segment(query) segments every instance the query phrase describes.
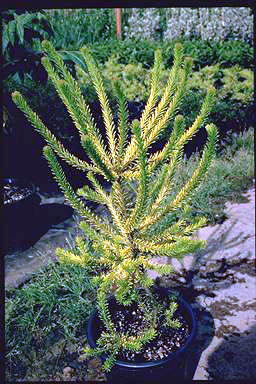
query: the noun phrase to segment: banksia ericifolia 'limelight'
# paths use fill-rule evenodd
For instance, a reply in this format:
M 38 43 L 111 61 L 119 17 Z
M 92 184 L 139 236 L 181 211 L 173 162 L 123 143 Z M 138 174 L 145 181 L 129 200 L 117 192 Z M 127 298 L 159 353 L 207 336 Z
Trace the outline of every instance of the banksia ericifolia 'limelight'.
M 188 218 L 186 215 L 191 197 L 205 176 L 215 153 L 217 130 L 213 124 L 206 125 L 208 139 L 200 162 L 190 178 L 174 197 L 170 198 L 170 192 L 175 174 L 183 155 L 184 146 L 206 122 L 215 100 L 215 89 L 209 89 L 205 100 L 197 117 L 192 125 L 186 129 L 182 115 L 177 114 L 185 94 L 192 66 L 191 59 L 183 57 L 183 50 L 180 44 L 175 46 L 174 60 L 165 89 L 159 101 L 159 82 L 161 67 L 161 54 L 159 50 L 155 52 L 155 61 L 151 75 L 151 87 L 148 100 L 140 119 L 129 123 L 127 103 L 119 83 L 114 84 L 115 94 L 118 98 L 118 107 L 119 119 L 116 126 L 100 73 L 88 48 L 82 48 L 81 52 L 101 105 L 108 146 L 105 145 L 83 96 L 78 83 L 68 71 L 61 57 L 48 41 L 43 41 L 42 46 L 47 55 L 41 60 L 60 97 L 65 105 L 80 135 L 81 145 L 91 160 L 91 165 L 69 153 L 32 110 L 20 92 L 13 92 L 13 100 L 48 144 L 43 151 L 55 178 L 69 203 L 83 217 L 80 226 L 91 242 L 88 246 L 87 239 L 77 238 L 74 250 L 57 249 L 57 255 L 61 261 L 79 264 L 91 271 L 97 270 L 97 274 L 93 279 L 98 288 L 97 303 L 100 317 L 106 327 L 98 342 L 98 349 L 92 353 L 109 352 L 109 357 L 104 364 L 106 370 L 110 369 L 118 352 L 122 349 L 139 351 L 145 343 L 156 337 L 156 321 L 147 312 L 139 288 L 149 293 L 154 281 L 147 275 L 147 270 L 152 269 L 162 275 L 172 273 L 171 265 L 157 265 L 151 261 L 154 255 L 180 258 L 189 253 L 194 252 L 206 244 L 202 241 L 190 236 L 207 222 L 204 217 Z M 111 318 L 107 297 L 112 292 L 119 303 L 126 306 L 136 301 L 144 309 L 145 317 L 151 318 L 143 333 L 136 337 L 117 333 Z M 75 192 L 68 181 L 58 161 L 57 157 L 87 174 L 91 187 L 86 185 Z M 109 222 L 103 220 L 82 203 L 81 196 L 106 207 L 112 218 Z M 150 146 L 159 139 L 169 124 L 173 124 L 173 129 L 164 147 L 152 155 L 149 151 Z M 176 322 L 172 320 L 173 306 L 162 312 L 167 324 L 177 326 Z M 105 190 L 94 175 L 101 175 L 113 186 L 110 193 Z M 131 130 L 131 139 L 127 138 Z

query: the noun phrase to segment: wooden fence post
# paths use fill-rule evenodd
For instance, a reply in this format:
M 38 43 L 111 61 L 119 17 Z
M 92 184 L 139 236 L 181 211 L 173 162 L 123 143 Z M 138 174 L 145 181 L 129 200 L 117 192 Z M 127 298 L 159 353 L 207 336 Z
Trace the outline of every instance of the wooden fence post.
M 115 8 L 116 25 L 116 33 L 117 39 L 121 39 L 121 8 Z

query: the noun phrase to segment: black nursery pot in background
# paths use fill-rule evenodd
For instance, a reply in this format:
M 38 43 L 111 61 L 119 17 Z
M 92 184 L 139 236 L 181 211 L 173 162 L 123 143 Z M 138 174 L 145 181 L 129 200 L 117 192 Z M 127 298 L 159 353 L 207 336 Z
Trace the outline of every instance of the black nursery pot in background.
M 15 213 L 15 215 L 22 213 L 28 209 L 32 209 L 34 205 L 38 206 L 40 203 L 40 199 L 36 192 L 36 188 L 34 184 L 26 180 L 19 179 L 15 178 L 4 178 L 2 181 L 3 186 L 4 198 L 4 205 L 6 212 L 10 214 Z
M 12 249 L 18 235 L 24 227 L 34 215 L 41 202 L 40 198 L 36 192 L 36 188 L 34 184 L 26 180 L 15 178 L 6 178 L 2 179 L 3 191 L 3 222 L 3 238 L 4 250 L 8 250 Z
M 107 379 L 109 383 L 158 383 L 162 380 L 165 383 L 173 383 L 177 382 L 177 379 L 192 379 L 189 375 L 190 369 L 188 369 L 189 359 L 188 350 L 196 335 L 196 319 L 191 306 L 185 299 L 180 297 L 177 299 L 178 309 L 187 322 L 189 327 L 189 335 L 182 347 L 175 352 L 170 353 L 167 358 L 159 359 L 161 360 L 148 361 L 137 363 L 130 361 L 117 360 L 110 373 L 107 373 Z M 101 324 L 102 324 L 97 311 L 94 311 L 88 321 L 87 330 L 87 336 L 89 345 L 94 349 L 96 346 L 96 341 L 99 336 L 99 329 Z M 164 294 L 167 296 L 170 290 L 164 288 Z M 104 355 L 100 357 L 104 361 L 108 356 Z M 110 313 L 113 301 L 110 300 Z

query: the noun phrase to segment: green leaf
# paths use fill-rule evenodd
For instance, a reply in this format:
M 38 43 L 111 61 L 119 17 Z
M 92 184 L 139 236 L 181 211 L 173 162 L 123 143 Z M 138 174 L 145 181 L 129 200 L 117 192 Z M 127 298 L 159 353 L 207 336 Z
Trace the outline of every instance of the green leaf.
M 15 40 L 15 24 L 16 24 L 15 20 L 13 20 L 9 22 L 7 27 L 7 31 L 9 38 L 10 43 L 14 46 Z
M 31 23 L 35 16 L 35 14 L 26 13 L 25 15 L 21 15 L 17 17 L 19 18 L 17 18 L 22 25 L 25 26 L 26 24 L 30 24 Z
M 76 64 L 80 66 L 85 70 L 87 70 L 87 67 L 83 58 L 82 54 L 78 51 L 58 51 L 58 53 L 62 58 L 64 60 L 68 60 L 72 61 Z
M 4 54 L 9 42 L 8 33 L 7 27 L 8 26 L 4 25 L 2 37 L 2 44 L 3 54 Z
M 16 27 L 16 31 L 19 38 L 21 44 L 24 44 L 24 27 L 23 23 L 20 22 L 20 19 L 17 19 Z

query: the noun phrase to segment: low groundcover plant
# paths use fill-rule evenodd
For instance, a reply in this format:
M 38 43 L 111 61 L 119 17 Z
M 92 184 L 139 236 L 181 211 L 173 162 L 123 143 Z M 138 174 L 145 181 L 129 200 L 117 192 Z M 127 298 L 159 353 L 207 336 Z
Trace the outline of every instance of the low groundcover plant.
M 47 142 L 43 152 L 60 187 L 69 203 L 82 217 L 80 225 L 85 234 L 85 239 L 77 236 L 75 249 L 57 249 L 57 255 L 61 261 L 82 265 L 92 273 L 92 278 L 97 288 L 97 306 L 100 318 L 104 325 L 104 329 L 97 341 L 97 350 L 87 349 L 87 353 L 96 354 L 108 353 L 108 357 L 104 363 L 105 371 L 111 369 L 119 352 L 125 350 L 139 353 L 146 344 L 157 337 L 157 325 L 160 318 L 165 327 L 176 328 L 181 324 L 173 317 L 178 305 L 172 297 L 165 303 L 161 303 L 154 294 L 154 281 L 146 271 L 155 270 L 161 275 L 171 274 L 172 269 L 171 265 L 153 263 L 152 257 L 156 255 L 180 258 L 203 247 L 206 243 L 190 236 L 206 223 L 206 218 L 190 216 L 190 200 L 206 174 L 215 153 L 217 130 L 213 124 L 206 125 L 208 139 L 198 166 L 190 178 L 174 197 L 169 196 L 176 170 L 183 157 L 183 147 L 206 121 L 208 115 L 214 105 L 215 95 L 214 87 L 209 89 L 199 114 L 192 125 L 185 130 L 183 116 L 176 113 L 184 96 L 192 65 L 191 58 L 184 58 L 182 45 L 176 44 L 174 54 L 174 62 L 165 88 L 159 101 L 159 80 L 161 64 L 161 54 L 158 49 L 155 53 L 155 60 L 151 75 L 150 94 L 146 105 L 140 119 L 129 123 L 126 100 L 118 82 L 114 87 L 118 99 L 119 119 L 116 127 L 97 66 L 87 47 L 82 47 L 81 51 L 101 105 L 108 143 L 106 147 L 96 126 L 76 80 L 71 76 L 62 59 L 48 41 L 43 41 L 42 46 L 47 55 L 41 60 L 60 97 L 66 106 L 81 136 L 81 144 L 91 161 L 87 163 L 68 152 L 31 109 L 22 95 L 18 92 L 12 93 L 13 100 Z M 113 294 L 117 303 L 128 310 L 135 303 L 143 313 L 144 321 L 137 334 L 118 332 L 112 319 L 108 299 Z M 91 184 L 74 191 L 67 179 L 57 159 L 56 154 L 72 166 L 85 172 Z M 112 219 L 102 219 L 82 203 L 82 197 L 105 206 L 110 214 Z M 174 125 L 165 147 L 152 154 L 148 148 L 160 137 L 169 123 Z M 106 193 L 96 175 L 102 175 L 112 186 L 111 191 Z

